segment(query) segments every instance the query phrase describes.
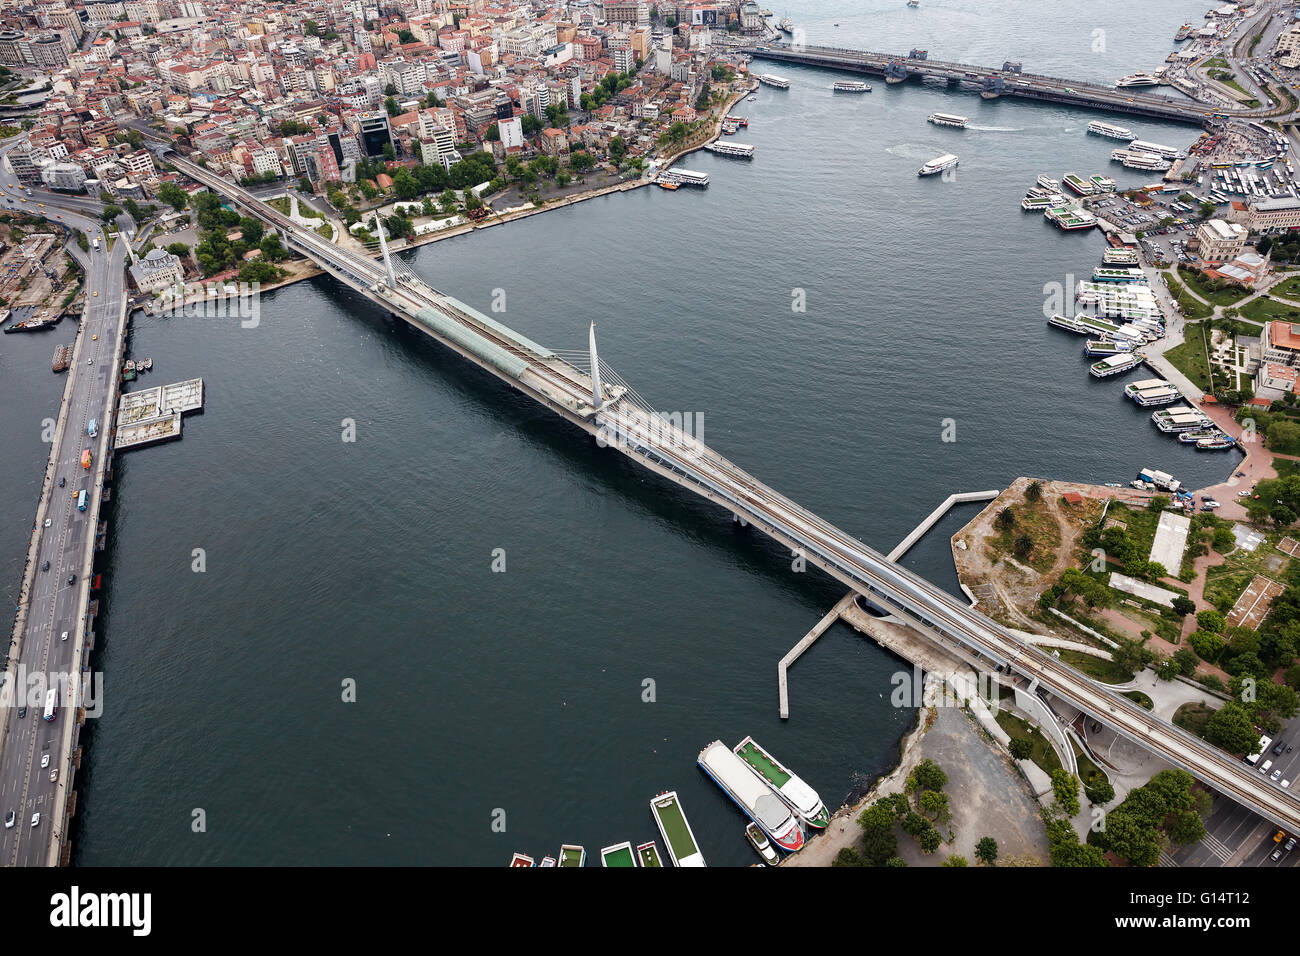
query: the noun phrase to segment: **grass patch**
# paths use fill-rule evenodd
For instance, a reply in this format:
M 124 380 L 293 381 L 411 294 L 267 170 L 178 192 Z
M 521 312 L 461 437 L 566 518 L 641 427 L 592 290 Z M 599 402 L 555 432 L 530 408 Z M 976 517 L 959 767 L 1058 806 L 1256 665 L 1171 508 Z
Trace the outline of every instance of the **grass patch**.
M 1067 649 L 1059 649 L 1059 659 L 1065 663 L 1103 683 L 1120 684 L 1133 680 L 1134 672 L 1114 661 Z
M 1201 702 L 1189 702 L 1180 706 L 1173 715 L 1172 722 L 1177 726 L 1203 739 L 1206 724 L 1215 711 L 1215 709 Z
M 1182 343 L 1164 352 L 1164 357 L 1205 393 L 1211 393 L 1213 389 L 1209 363 L 1207 355 L 1206 329 L 1203 323 L 1190 323 L 1185 332 L 1187 339 Z
M 1173 298 L 1186 318 L 1193 321 L 1208 318 L 1213 315 L 1213 307 L 1196 299 L 1182 284 L 1172 270 L 1165 273 L 1167 285 Z
M 1000 559 L 1009 556 L 1041 573 L 1050 570 L 1055 563 L 1060 544 L 1060 529 L 1056 519 L 1048 510 L 1047 502 L 1041 498 L 1037 503 L 1023 501 L 1010 506 L 1015 521 L 1009 528 L 1001 529 L 995 524 L 996 535 L 989 538 L 987 545 L 994 563 Z M 1033 545 L 1026 558 L 1016 555 L 1015 545 L 1022 535 L 1028 535 Z
M 1253 552 L 1236 549 L 1226 555 L 1223 563 L 1207 569 L 1204 593 L 1206 600 L 1218 607 L 1226 605 L 1230 607 L 1243 592 L 1255 575 L 1262 575 L 1271 579 L 1280 581 L 1284 579 L 1292 559 L 1276 549 L 1275 544 L 1288 533 L 1286 529 L 1272 529 L 1264 532 L 1265 540 Z
M 1300 276 L 1292 276 L 1275 286 L 1270 292 L 1271 295 L 1281 298 L 1300 300 Z
M 1152 699 L 1142 691 L 1123 691 L 1123 696 L 1138 704 L 1146 710 L 1151 711 L 1154 706 Z
M 997 711 L 996 718 L 999 725 L 1012 739 L 1025 739 L 1029 741 L 1033 749 L 1029 759 L 1042 770 L 1050 775 L 1053 770 L 1062 768 L 1059 757 L 1050 742 L 1037 728 L 1003 708 Z
M 1236 286 L 1223 285 L 1216 280 L 1212 280 L 1199 271 L 1181 265 L 1177 271 L 1183 283 L 1203 299 L 1215 305 L 1228 307 L 1251 294 L 1251 290 Z
M 1300 306 L 1290 304 L 1274 300 L 1266 295 L 1261 296 L 1241 306 L 1240 311 L 1243 317 L 1262 323 L 1276 319 L 1296 320 L 1300 318 Z

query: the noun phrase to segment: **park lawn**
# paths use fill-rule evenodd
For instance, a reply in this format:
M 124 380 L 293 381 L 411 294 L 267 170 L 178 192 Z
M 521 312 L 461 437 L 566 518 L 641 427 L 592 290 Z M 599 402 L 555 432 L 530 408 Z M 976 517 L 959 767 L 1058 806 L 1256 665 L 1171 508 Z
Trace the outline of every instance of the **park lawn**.
M 1142 691 L 1125 691 L 1122 695 L 1149 711 L 1153 710 L 1154 705 L 1152 699 Z
M 1237 286 L 1228 286 L 1221 288 L 1212 288 L 1212 282 L 1202 273 L 1181 265 L 1177 270 L 1183 283 L 1203 299 L 1215 305 L 1227 307 L 1232 305 L 1251 294 L 1252 290 Z
M 1213 389 L 1204 340 L 1204 328 L 1199 326 L 1196 330 L 1188 329 L 1188 340 L 1164 352 L 1164 357 L 1205 393 L 1211 393 Z
M 1059 757 L 1051 743 L 1038 728 L 1034 727 L 1004 708 L 999 708 L 996 714 L 996 721 L 1010 737 L 1029 740 L 1033 748 L 1029 759 L 1041 769 L 1050 775 L 1053 770 L 1062 769 Z
M 1209 318 L 1213 315 L 1213 306 L 1205 304 L 1194 297 L 1177 278 L 1173 270 L 1168 270 L 1165 274 L 1167 283 L 1172 296 L 1185 317 L 1189 320 L 1197 320 Z
M 1262 294 L 1261 296 L 1241 306 L 1240 311 L 1242 316 L 1262 323 L 1276 319 L 1295 320 L 1300 319 L 1300 306 L 1277 301 Z
M 1292 276 L 1275 286 L 1270 290 L 1270 294 L 1280 298 L 1296 300 L 1300 300 L 1300 276 Z

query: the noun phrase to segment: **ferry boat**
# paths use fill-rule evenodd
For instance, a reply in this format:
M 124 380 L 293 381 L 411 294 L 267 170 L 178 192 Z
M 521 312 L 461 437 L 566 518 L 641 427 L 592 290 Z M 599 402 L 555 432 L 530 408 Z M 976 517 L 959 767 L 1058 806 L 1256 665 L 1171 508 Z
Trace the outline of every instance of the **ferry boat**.
M 964 129 L 968 127 L 969 123 L 969 118 L 964 116 L 936 112 L 931 114 L 927 118 L 928 122 L 937 125 L 954 127 Z
M 1180 157 L 1181 152 L 1177 149 L 1159 144 L 1135 139 L 1129 143 L 1128 148 L 1131 151 L 1143 152 L 1156 155 L 1165 160 L 1170 161 Z
M 1090 122 L 1087 127 L 1087 132 L 1093 134 L 1116 139 L 1130 141 L 1134 138 L 1132 131 L 1127 128 L 1111 124 L 1099 120 Z
M 924 164 L 918 171 L 918 176 L 922 177 L 934 175 L 943 172 L 944 170 L 958 166 L 959 160 L 957 156 L 953 154 L 945 154 Z
M 777 845 L 788 852 L 794 852 L 802 848 L 804 841 L 803 833 L 798 820 L 789 807 L 746 763 L 720 741 L 714 740 L 702 750 L 697 759 L 698 764 L 723 790 L 751 820 L 758 824 Z
M 1217 438 L 1224 434 L 1217 428 L 1202 428 L 1183 432 L 1177 435 L 1178 442 L 1185 444 L 1195 444 L 1201 440 Z
M 1112 151 L 1111 157 L 1112 161 L 1119 162 L 1127 168 L 1149 171 L 1165 171 L 1171 167 L 1171 163 L 1162 159 L 1158 155 L 1130 149 L 1117 149 Z
M 648 842 L 638 845 L 636 849 L 637 858 L 640 866 L 643 868 L 661 868 L 663 864 L 656 844 L 653 840 Z
M 1028 196 L 1020 202 L 1022 210 L 1043 213 L 1050 209 L 1060 205 L 1062 201 L 1061 197 L 1035 196 Z
M 871 92 L 871 86 L 865 82 L 857 81 L 837 81 L 832 85 L 832 90 L 836 92 L 859 93 Z
M 1174 409 L 1162 409 L 1154 412 L 1151 420 L 1161 432 L 1173 434 L 1212 426 L 1213 422 L 1202 413 L 1188 406 L 1182 406 Z
M 1093 269 L 1092 281 L 1100 283 L 1121 283 L 1135 285 L 1146 285 L 1148 280 L 1140 268 L 1133 267 L 1129 268 L 1110 268 L 1103 266 L 1099 266 Z
M 788 89 L 790 84 L 787 79 L 771 74 L 757 74 L 756 78 L 762 83 L 769 86 L 780 89 Z
M 1110 337 L 1120 333 L 1121 326 L 1116 323 L 1094 316 L 1079 314 L 1072 316 L 1067 316 L 1057 313 L 1048 318 L 1048 324 L 1081 335 Z
M 1176 387 L 1162 379 L 1148 379 L 1127 384 L 1124 389 L 1125 395 L 1130 398 L 1137 404 L 1144 407 L 1167 405 L 1181 398 L 1181 394 Z
M 1144 358 L 1136 352 L 1126 351 L 1106 357 L 1090 366 L 1090 373 L 1093 377 L 1102 378 L 1125 372 L 1140 365 Z
M 778 22 L 777 26 L 780 31 L 786 33 L 793 33 L 793 23 L 789 17 L 782 17 Z
M 775 865 L 779 858 L 777 853 L 764 833 L 757 825 L 751 822 L 745 826 L 745 835 L 751 845 L 767 865 Z
M 747 736 L 732 751 L 779 796 L 803 823 L 817 829 L 824 829 L 829 821 L 829 813 L 818 795 L 800 778 L 784 766 L 754 741 L 752 737 Z
M 650 801 L 650 808 L 664 841 L 669 857 L 676 867 L 705 867 L 705 861 L 683 811 L 676 791 L 668 791 L 657 796 Z
M 1160 85 L 1163 81 L 1155 75 L 1147 72 L 1141 72 L 1141 71 L 1121 78 L 1116 82 L 1115 87 L 1120 88 L 1147 87 Z
M 1063 178 L 1063 185 L 1079 195 L 1084 196 L 1091 195 L 1095 190 L 1093 184 L 1074 173 L 1068 173 Z
M 1084 344 L 1083 353 L 1089 357 L 1102 358 L 1132 351 L 1134 347 L 1133 343 L 1113 341 L 1087 339 Z
M 1066 206 L 1059 206 L 1048 210 L 1045 214 L 1046 218 L 1055 224 L 1058 228 L 1068 231 L 1091 229 L 1097 225 L 1098 221 L 1096 216 L 1091 213 Z
M 1142 469 L 1137 476 L 1139 481 L 1144 482 L 1164 491 L 1177 492 L 1182 488 L 1182 483 L 1171 475 L 1157 470 L 1149 469 Z
M 749 159 L 753 158 L 755 149 L 753 145 L 731 142 L 715 142 L 705 144 L 705 149 L 720 155 Z
M 1191 23 L 1185 23 L 1178 28 L 1175 37 L 1175 42 L 1181 42 L 1191 38 L 1196 35 L 1196 29 Z
M 568 868 L 581 867 L 585 866 L 585 850 L 582 846 L 576 845 L 562 845 L 560 849 L 559 862 L 559 867 L 564 868 Z
M 1103 251 L 1102 262 L 1107 265 L 1136 265 L 1140 262 L 1138 254 L 1134 249 L 1110 247 Z
M 554 868 L 558 865 L 555 857 L 548 855 L 542 859 L 538 865 L 539 868 Z
M 1097 175 L 1089 177 L 1089 181 L 1094 185 L 1096 193 L 1101 194 L 1114 192 L 1116 188 L 1116 182 L 1108 177 Z
M 1203 438 L 1197 441 L 1195 446 L 1198 451 L 1227 450 L 1235 446 L 1235 439 L 1226 436 L 1211 438 Z
M 635 868 L 637 864 L 630 840 L 600 849 L 601 867 L 610 868 Z
M 1061 193 L 1062 185 L 1060 181 L 1049 177 L 1045 174 L 1040 174 L 1036 181 L 1039 186 L 1053 193 Z
M 515 852 L 512 857 L 510 864 L 510 868 L 530 868 L 535 866 L 534 859 L 526 854 Z
M 743 127 L 747 128 L 749 124 L 747 116 L 732 115 L 728 115 L 723 119 L 727 122 L 732 123 L 739 127 Z
M 705 187 L 709 186 L 709 177 L 707 173 L 675 167 L 661 172 L 658 181 L 691 186 Z

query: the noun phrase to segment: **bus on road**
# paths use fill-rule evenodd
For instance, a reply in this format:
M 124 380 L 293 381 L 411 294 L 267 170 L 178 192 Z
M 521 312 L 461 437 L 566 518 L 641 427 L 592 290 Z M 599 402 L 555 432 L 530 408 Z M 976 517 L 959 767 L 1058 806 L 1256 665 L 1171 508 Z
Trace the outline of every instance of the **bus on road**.
M 58 701 L 58 690 L 56 686 L 48 690 L 46 697 L 45 709 L 43 719 L 47 721 L 53 721 L 57 715 Z
M 87 493 L 84 489 L 79 492 L 77 498 L 77 507 L 79 511 L 85 511 L 87 506 Z
M 81 466 L 85 469 L 89 469 L 92 461 L 92 455 L 90 449 L 84 449 L 81 458 Z

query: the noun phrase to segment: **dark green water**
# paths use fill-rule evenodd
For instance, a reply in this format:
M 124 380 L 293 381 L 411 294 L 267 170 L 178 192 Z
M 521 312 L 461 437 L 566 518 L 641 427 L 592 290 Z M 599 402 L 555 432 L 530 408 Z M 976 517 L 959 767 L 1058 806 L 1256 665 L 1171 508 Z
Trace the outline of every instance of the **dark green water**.
M 646 805 L 655 792 L 677 788 L 710 864 L 749 864 L 741 815 L 693 763 L 704 744 L 753 735 L 836 805 L 891 764 L 910 715 L 887 704 L 897 659 L 838 625 L 791 670 L 791 721 L 777 719 L 776 662 L 843 592 L 833 581 L 791 571 L 789 555 L 706 504 L 642 471 L 326 278 L 265 295 L 259 328 L 220 319 L 135 319 L 132 354 L 154 358 L 153 384 L 203 376 L 208 409 L 187 420 L 183 441 L 119 457 L 100 631 L 106 712 L 89 734 L 73 852 L 78 864 L 421 863 L 503 865 L 516 848 L 539 857 L 570 841 L 588 847 L 658 838 Z M 1113 142 L 1084 135 L 1087 113 L 910 87 L 834 97 L 829 74 L 782 66 L 793 87 L 742 105 L 758 156 L 751 164 L 696 154 L 684 163 L 713 177 L 708 191 L 642 189 L 423 248 L 406 261 L 436 286 L 483 309 L 505 289 L 507 323 L 553 348 L 578 348 L 595 320 L 603 358 L 661 410 L 704 413 L 704 440 L 763 480 L 884 551 L 951 492 L 1000 487 L 1022 473 L 1107 482 L 1152 465 L 1196 486 L 1223 477 L 1231 461 L 1194 453 L 1159 434 L 1121 394 L 1122 381 L 1089 379 L 1078 339 L 1045 327 L 1043 285 L 1087 272 L 1100 258 L 1101 235 L 1064 235 L 1018 206 L 1038 173 L 1105 173 L 1128 185 L 1142 178 L 1107 161 Z M 1101 80 L 1159 64 L 1179 23 L 1203 11 L 1191 2 L 1093 3 L 1085 13 L 1053 8 L 1050 32 L 1026 19 L 1043 4 L 924 3 L 918 12 L 897 4 L 788 4 L 811 39 L 889 50 L 927 44 L 933 56 L 984 62 L 1019 57 L 1028 69 Z M 0 343 L 8 449 L 0 475 L 7 516 L 0 553 L 15 589 L 44 453 L 36 422 L 55 407 L 59 382 L 46 371 L 53 338 Z M 905 561 L 955 591 L 947 539 L 974 511 L 952 513 Z M 917 180 L 917 166 L 946 150 L 962 156 L 956 181 Z M 1195 134 L 1185 127 L 1132 121 L 1141 138 L 1186 145 Z M 974 129 L 953 132 L 924 122 L 935 109 L 970 114 Z M 1101 26 L 1111 41 L 1105 54 L 1089 52 L 1090 31 Z M 194 809 L 206 811 L 207 833 L 190 832 Z M 806 290 L 807 312 L 791 312 L 793 289 Z M 505 549 L 506 573 L 491 571 L 493 549 Z M 190 570 L 194 548 L 206 552 L 206 572 Z M 957 442 L 940 441 L 947 418 L 956 420 Z M 357 702 L 340 701 L 347 679 L 356 680 Z M 356 442 L 341 440 L 345 418 L 356 421 Z

